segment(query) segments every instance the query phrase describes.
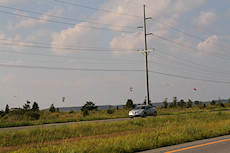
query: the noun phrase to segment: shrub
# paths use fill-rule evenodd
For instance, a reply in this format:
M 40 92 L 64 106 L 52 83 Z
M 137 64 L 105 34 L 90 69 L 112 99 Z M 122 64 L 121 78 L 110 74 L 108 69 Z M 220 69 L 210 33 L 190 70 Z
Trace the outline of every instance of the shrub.
M 83 105 L 81 109 L 82 111 L 87 110 L 93 110 L 97 109 L 97 106 L 95 105 L 96 104 L 90 101 L 89 101 L 87 102 L 86 103 L 84 106 Z
M 109 114 L 113 114 L 114 112 L 114 110 L 110 109 L 108 109 L 107 112 Z
M 38 120 L 40 118 L 40 114 L 37 112 L 31 111 L 29 111 L 25 113 L 24 116 L 29 119 L 32 120 Z
M 84 117 L 88 116 L 89 114 L 88 110 L 86 109 L 82 111 Z

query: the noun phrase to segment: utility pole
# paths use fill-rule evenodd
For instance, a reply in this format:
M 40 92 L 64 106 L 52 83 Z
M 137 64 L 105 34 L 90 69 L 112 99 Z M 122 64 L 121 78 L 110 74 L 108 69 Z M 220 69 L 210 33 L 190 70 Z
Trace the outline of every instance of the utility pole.
M 150 35 L 152 35 L 152 33 L 149 33 L 147 34 L 146 30 L 147 32 L 146 24 L 146 20 L 151 19 L 153 18 L 150 17 L 146 18 L 145 9 L 145 7 L 147 6 L 143 5 L 144 15 L 144 25 L 143 27 L 141 26 L 137 28 L 143 28 L 144 32 L 144 46 L 145 48 L 143 52 L 144 52 L 145 58 L 145 65 L 146 81 L 146 105 L 149 105 L 150 101 L 149 94 L 149 85 L 148 70 L 148 52 L 150 52 L 154 51 L 154 49 L 152 50 L 147 50 L 147 36 Z

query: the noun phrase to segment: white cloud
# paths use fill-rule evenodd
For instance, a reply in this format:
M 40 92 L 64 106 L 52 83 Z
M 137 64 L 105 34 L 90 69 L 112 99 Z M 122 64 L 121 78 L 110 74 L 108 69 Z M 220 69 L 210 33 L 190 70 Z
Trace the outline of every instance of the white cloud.
M 15 24 L 15 26 L 10 25 L 11 29 L 25 28 L 34 27 L 32 26 L 37 26 L 37 25 L 46 23 L 46 20 L 49 20 L 53 18 L 50 16 L 46 16 L 49 15 L 62 16 L 62 15 L 64 11 L 64 9 L 59 7 L 55 7 L 49 10 L 45 13 L 39 17 L 38 18 L 40 19 L 31 19 L 25 18 L 21 19 L 19 23 Z M 22 14 L 22 13 L 17 11 L 16 13 L 18 14 Z
M 195 19 L 194 18 L 194 22 L 198 25 L 204 26 L 208 26 L 213 23 L 215 22 L 218 17 L 215 12 L 211 11 L 207 11 L 209 12 L 201 12 L 199 17 Z
M 55 32 L 52 34 L 52 38 L 53 40 L 51 43 L 52 49 L 54 53 L 61 55 L 70 53 L 74 50 L 62 49 L 57 49 L 57 45 L 60 48 L 77 48 L 75 47 L 70 47 L 73 46 L 86 46 L 84 47 L 91 46 L 96 46 L 96 45 L 98 41 L 99 34 L 98 30 L 87 28 L 88 24 L 87 22 L 83 22 L 79 24 L 72 28 L 69 28 L 58 33 L 59 32 Z
M 7 74 L 7 75 L 1 78 L 0 79 L 0 83 L 6 84 L 7 83 L 14 81 L 16 78 L 16 76 L 12 74 Z
M 117 37 L 115 37 L 111 40 L 110 45 L 110 47 L 111 49 L 116 48 L 120 48 L 125 49 L 130 51 L 115 51 L 113 52 L 117 55 L 124 54 L 133 53 L 133 50 L 134 52 L 136 48 L 142 48 L 143 46 L 143 36 L 139 33 L 135 33 L 133 34 L 123 34 Z
M 26 0 L 1 0 L 0 4 L 11 4 L 20 3 L 24 3 L 28 1 Z
M 204 4 L 209 0 L 177 0 L 175 3 L 173 8 L 175 9 L 173 10 L 184 12 L 184 11 L 188 11 L 203 5 Z
M 201 57 L 210 53 L 211 52 L 213 52 L 216 48 L 214 44 L 218 43 L 218 37 L 215 35 L 212 36 L 208 38 L 204 41 L 199 43 L 197 46 L 198 53 L 196 55 L 199 57 Z
M 0 34 L 0 47 L 3 48 L 12 49 L 18 51 L 19 51 L 23 49 L 27 46 L 33 46 L 33 44 L 32 43 L 28 43 L 22 42 L 22 37 L 21 39 L 20 35 L 16 35 L 15 38 L 6 38 L 4 34 Z

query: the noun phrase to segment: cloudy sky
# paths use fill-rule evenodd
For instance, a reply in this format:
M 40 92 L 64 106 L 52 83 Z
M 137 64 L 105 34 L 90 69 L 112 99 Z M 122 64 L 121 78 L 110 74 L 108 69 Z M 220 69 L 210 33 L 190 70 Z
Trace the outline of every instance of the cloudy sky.
M 52 103 L 57 107 L 81 106 L 87 101 L 92 101 L 98 105 L 113 105 L 124 104 L 130 98 L 136 103 L 142 103 L 146 95 L 144 54 L 136 51 L 144 49 L 143 29 L 137 29 L 138 26 L 143 26 L 143 4 L 146 4 L 146 17 L 153 17 L 147 21 L 147 33 L 153 33 L 147 36 L 148 50 L 155 48 L 154 52 L 149 53 L 149 66 L 150 98 L 152 102 L 162 102 L 166 97 L 171 102 L 173 97 L 187 101 L 188 99 L 206 101 L 220 98 L 225 99 L 230 98 L 230 15 L 230 0 L 224 0 L 120 0 L 0 0 L 0 109 L 4 109 L 7 103 L 11 107 L 21 107 L 28 100 L 32 102 L 38 102 L 40 108 L 48 108 Z M 65 97 L 64 103 L 61 98 Z

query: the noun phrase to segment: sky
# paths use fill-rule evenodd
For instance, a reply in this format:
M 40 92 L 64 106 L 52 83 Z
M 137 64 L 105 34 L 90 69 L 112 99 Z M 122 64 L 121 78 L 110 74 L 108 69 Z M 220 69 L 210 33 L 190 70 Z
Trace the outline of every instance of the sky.
M 145 58 L 143 53 L 139 52 L 144 50 L 144 30 L 136 27 L 143 26 L 143 5 L 145 5 L 146 17 L 147 39 L 147 48 L 154 51 L 148 53 L 149 78 L 150 98 L 151 102 L 162 102 L 166 97 L 170 103 L 174 97 L 187 101 L 192 100 L 207 101 L 215 99 L 230 99 L 230 1 L 226 0 L 122 0 L 0 0 L 0 110 L 5 108 L 7 103 L 11 108 L 22 107 L 28 100 L 39 104 L 40 109 L 49 108 L 52 103 L 56 107 L 65 107 L 82 106 L 87 101 L 91 101 L 99 105 L 124 105 L 128 99 L 132 99 L 135 103 L 143 103 L 146 93 L 145 66 Z

